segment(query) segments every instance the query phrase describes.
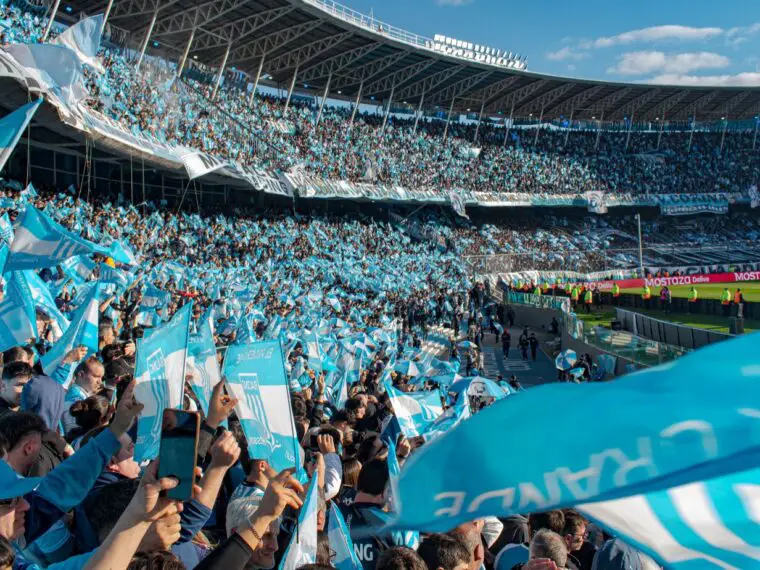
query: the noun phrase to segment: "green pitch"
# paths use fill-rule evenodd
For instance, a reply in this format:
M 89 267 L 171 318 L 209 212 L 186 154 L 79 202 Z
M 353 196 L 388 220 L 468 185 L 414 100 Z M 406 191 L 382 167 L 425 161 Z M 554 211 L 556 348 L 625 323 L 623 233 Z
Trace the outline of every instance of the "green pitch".
M 696 285 L 697 292 L 700 299 L 712 299 L 719 300 L 724 287 L 728 287 L 732 299 L 737 287 L 741 289 L 746 302 L 760 302 L 760 282 L 752 282 L 717 284 Z M 688 298 L 688 293 L 691 286 L 681 285 L 669 287 L 674 298 Z M 641 288 L 633 289 L 621 289 L 621 293 L 641 294 Z M 659 298 L 660 291 L 660 287 L 652 287 L 651 289 L 653 298 Z

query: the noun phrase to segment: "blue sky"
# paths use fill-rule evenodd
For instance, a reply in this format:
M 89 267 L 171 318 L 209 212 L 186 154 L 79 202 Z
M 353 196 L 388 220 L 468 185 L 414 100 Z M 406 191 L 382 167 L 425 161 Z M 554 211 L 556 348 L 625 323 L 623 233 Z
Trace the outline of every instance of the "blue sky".
M 528 56 L 528 68 L 532 71 L 578 77 L 619 81 L 698 85 L 760 85 L 760 0 L 552 0 L 341 0 L 344 4 L 367 14 L 372 9 L 375 17 L 388 23 L 428 37 L 439 34 Z

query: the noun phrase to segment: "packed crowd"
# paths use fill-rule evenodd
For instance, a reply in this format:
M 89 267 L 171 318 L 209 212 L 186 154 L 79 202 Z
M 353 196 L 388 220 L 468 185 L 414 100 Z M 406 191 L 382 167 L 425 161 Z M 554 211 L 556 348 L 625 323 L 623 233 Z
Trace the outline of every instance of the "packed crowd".
M 422 119 L 414 130 L 415 118 L 392 115 L 382 134 L 383 114 L 361 112 L 351 125 L 351 107 L 327 106 L 317 125 L 318 105 L 315 100 L 292 102 L 286 114 L 284 99 L 269 95 L 257 96 L 251 104 L 249 91 L 235 87 L 222 88 L 212 102 L 213 86 L 188 78 L 174 82 L 175 68 L 164 63 L 143 66 L 138 73 L 129 59 L 113 50 L 104 52 L 105 75 L 90 75 L 91 105 L 139 134 L 147 132 L 162 141 L 192 147 L 237 162 L 275 171 L 284 171 L 297 166 L 328 179 L 399 184 L 409 188 L 460 189 L 494 193 L 573 194 L 594 191 L 623 194 L 745 191 L 758 180 L 758 168 L 752 157 L 752 133 L 731 133 L 720 153 L 721 133 L 695 133 L 690 153 L 685 151 L 690 133 L 670 133 L 660 138 L 656 133 L 633 135 L 626 151 L 627 133 L 604 133 L 597 149 L 597 133 L 589 132 L 542 131 L 536 139 L 534 130 L 514 129 L 504 145 L 504 127 L 485 123 L 478 130 L 479 140 L 474 143 L 475 125 L 452 122 L 444 144 L 445 120 Z
M 480 127 L 465 122 L 423 118 L 415 131 L 413 117 L 392 114 L 382 134 L 382 113 L 360 112 L 352 125 L 350 106 L 327 106 L 317 125 L 317 98 L 293 100 L 287 112 L 282 97 L 260 94 L 250 101 L 250 85 L 232 81 L 222 87 L 212 102 L 212 82 L 199 80 L 203 74 L 189 73 L 175 82 L 176 64 L 147 57 L 138 71 L 131 56 L 113 47 L 101 51 L 105 74 L 87 68 L 88 105 L 118 121 L 137 135 L 148 135 L 160 141 L 201 150 L 225 159 L 273 171 L 285 171 L 297 166 L 326 179 L 391 183 L 415 189 L 431 188 L 443 192 L 459 189 L 492 193 L 573 194 L 594 191 L 622 194 L 745 191 L 758 181 L 758 166 L 751 149 L 753 132 L 730 132 L 724 141 L 721 132 L 696 132 L 688 151 L 690 132 L 644 133 L 605 132 L 599 138 L 594 131 L 572 132 L 568 137 L 563 130 L 543 129 L 536 138 L 534 129 L 513 129 L 506 138 L 503 126 L 486 120 Z M 2 12 L 0 44 L 40 41 L 46 19 L 5 3 L 0 6 Z
M 35 299 L 36 335 L 22 343 L 4 346 L 0 392 L 0 534 L 0 555 L 6 567 L 95 568 L 273 568 L 298 532 L 296 523 L 309 473 L 318 483 L 316 556 L 305 568 L 469 569 L 572 568 L 617 568 L 620 548 L 642 562 L 647 558 L 597 530 L 589 537 L 586 522 L 575 510 L 471 522 L 442 535 L 383 531 L 392 503 L 390 476 L 416 448 L 521 386 L 479 378 L 482 360 L 477 349 L 487 327 L 498 334 L 509 318 L 494 311 L 483 284 L 470 283 L 453 254 L 422 242 L 414 242 L 393 226 L 363 218 L 337 220 L 270 213 L 202 216 L 102 202 L 87 203 L 67 194 L 3 191 L 3 228 L 32 206 L 81 237 L 109 246 L 117 260 L 105 254 L 81 255 L 48 267 L 5 272 L 4 301 L 12 302 L 11 283 L 24 279 Z M 183 408 L 202 414 L 197 456 L 202 472 L 190 501 L 174 502 L 160 493 L 178 482 L 157 476 L 156 465 L 136 463 L 134 421 L 145 405 L 135 399 L 134 375 L 141 341 L 191 302 L 193 335 L 210 321 L 219 361 L 224 364 L 224 347 L 278 338 L 283 348 L 295 428 L 308 468 L 308 474 L 276 473 L 267 457 L 252 457 L 236 403 L 224 381 L 217 383 L 204 403 L 191 372 L 185 379 Z M 435 396 L 447 411 L 416 437 L 408 437 L 394 411 L 394 392 Z M 50 360 L 89 293 L 99 301 L 96 350 L 76 345 L 61 358 Z M 341 551 L 330 529 L 340 516 L 351 550 Z M 316 331 L 321 350 L 313 351 L 311 331 Z M 347 380 L 342 391 L 337 376 Z

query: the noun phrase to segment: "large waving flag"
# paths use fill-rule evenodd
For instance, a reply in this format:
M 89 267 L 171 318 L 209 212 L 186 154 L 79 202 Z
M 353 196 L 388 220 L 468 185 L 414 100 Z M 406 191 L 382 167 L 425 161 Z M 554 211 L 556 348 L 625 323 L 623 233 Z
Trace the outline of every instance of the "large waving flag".
M 460 394 L 454 405 L 445 410 L 443 414 L 436 419 L 425 431 L 423 435 L 425 439 L 428 443 L 450 431 L 464 420 L 468 419 L 471 415 L 469 399 L 466 395 Z
M 665 566 L 672 569 L 703 568 L 743 569 L 760 567 L 759 529 L 760 515 L 760 468 L 644 495 L 638 495 L 617 500 L 581 505 L 578 509 L 595 522 L 630 544 L 648 553 Z
M 420 436 L 443 414 L 443 409 L 439 391 L 403 392 L 393 387 L 387 380 L 384 386 L 391 401 L 395 415 L 398 420 L 402 433 L 409 439 Z
M 188 303 L 179 310 L 169 322 L 154 330 L 148 337 L 138 340 L 135 375 L 136 383 L 135 395 L 137 400 L 143 404 L 144 408 L 138 420 L 138 429 L 135 450 L 135 458 L 138 462 L 158 456 L 163 411 L 167 408 L 181 408 L 183 400 L 189 331 L 192 303 Z
M 34 338 L 38 336 L 35 307 L 29 287 L 23 277 L 15 272 L 11 272 L 4 275 L 6 281 L 5 294 L 0 304 L 0 351 L 6 350 L 14 346 L 26 344 L 30 338 Z
M 66 259 L 83 254 L 100 253 L 102 249 L 97 245 L 69 231 L 42 212 L 30 205 L 27 205 L 16 228 L 8 260 L 6 262 L 5 271 L 24 269 L 38 269 L 56 266 Z
M 108 247 L 106 254 L 109 257 L 120 263 L 127 265 L 138 265 L 138 260 L 132 249 L 117 240 L 111 243 Z
M 215 344 L 213 338 L 213 327 L 211 311 L 207 311 L 199 324 L 197 334 L 190 335 L 187 369 L 190 376 L 190 386 L 201 404 L 203 410 L 207 415 L 212 389 L 221 379 Z
M 54 298 L 47 284 L 34 271 L 26 270 L 18 273 L 26 282 L 35 305 L 40 311 L 46 314 L 49 318 L 55 322 L 58 328 L 55 339 L 58 340 L 63 332 L 69 327 L 69 319 L 59 310 Z
M 4 213 L 0 218 L 0 237 L 5 243 L 10 244 L 13 238 L 13 232 L 14 232 L 12 224 L 7 213 Z
M 291 540 L 284 553 L 280 566 L 280 570 L 295 570 L 304 565 L 316 563 L 317 545 L 318 486 L 317 477 L 313 476 L 306 492 L 305 498 L 298 517 L 298 530 L 293 533 Z
M 284 367 L 280 341 L 265 341 L 241 345 L 229 345 L 225 356 L 223 373 L 228 391 L 238 400 L 236 411 L 247 440 L 249 455 L 253 458 L 267 459 L 276 471 L 295 466 L 300 469 L 300 454 L 290 402 L 290 393 Z
M 51 377 L 67 354 L 76 347 L 85 346 L 88 350 L 88 355 L 96 353 L 98 349 L 99 299 L 99 288 L 97 285 L 91 289 L 88 299 L 77 311 L 68 327 L 63 335 L 47 353 L 41 357 L 41 362 L 44 372 Z
M 760 367 L 755 353 L 760 337 L 757 333 L 708 347 L 660 367 L 635 373 L 611 383 L 553 384 L 535 388 L 497 402 L 424 447 L 407 462 L 398 483 L 403 506 L 394 526 L 432 531 L 448 529 L 466 521 L 491 515 L 504 516 L 527 512 L 568 507 L 655 493 L 752 469 L 760 466 L 760 411 L 752 404 L 760 399 Z M 577 417 L 592 417 L 599 429 L 587 431 L 582 439 L 572 430 L 567 430 L 563 414 L 536 413 L 540 410 L 573 409 Z M 680 505 L 694 519 L 707 520 L 698 503 Z M 729 496 L 715 497 L 718 512 L 737 501 Z M 494 438 L 509 424 L 510 437 Z M 716 388 L 715 379 L 720 377 L 720 388 Z
M 81 20 L 68 28 L 58 36 L 50 43 L 57 45 L 66 46 L 74 52 L 81 62 L 97 69 L 102 72 L 103 68 L 102 64 L 97 60 L 97 53 L 100 43 L 104 22 L 104 14 L 99 14 Z
M 362 566 L 354 550 L 354 545 L 344 519 L 340 511 L 334 502 L 331 501 L 328 525 L 328 537 L 330 548 L 334 553 L 333 564 L 337 570 L 362 570 Z
M 2 170 L 36 111 L 43 100 L 40 98 L 23 106 L 0 119 L 0 171 Z

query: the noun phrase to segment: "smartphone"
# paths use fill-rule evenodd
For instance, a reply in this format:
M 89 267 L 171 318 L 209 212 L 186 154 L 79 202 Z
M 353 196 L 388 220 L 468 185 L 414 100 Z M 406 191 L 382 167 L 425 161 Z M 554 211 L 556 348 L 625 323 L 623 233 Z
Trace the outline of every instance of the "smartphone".
M 196 412 L 192 412 L 176 409 L 165 409 L 163 414 L 159 456 L 159 470 L 158 477 L 175 477 L 178 481 L 178 485 L 165 493 L 167 497 L 175 500 L 184 501 L 192 499 L 192 494 L 195 481 L 195 473 L 197 461 L 197 451 L 200 423 L 200 415 Z

